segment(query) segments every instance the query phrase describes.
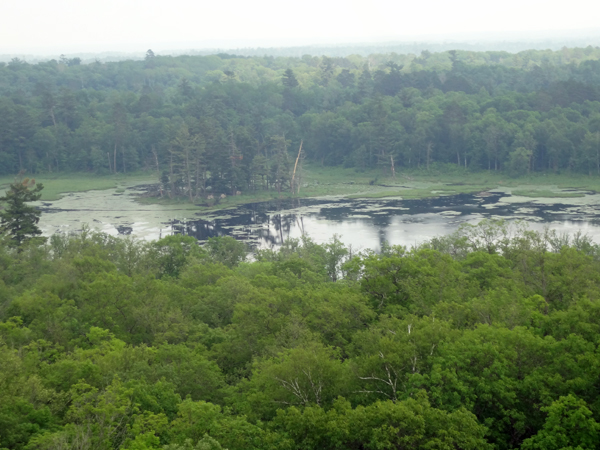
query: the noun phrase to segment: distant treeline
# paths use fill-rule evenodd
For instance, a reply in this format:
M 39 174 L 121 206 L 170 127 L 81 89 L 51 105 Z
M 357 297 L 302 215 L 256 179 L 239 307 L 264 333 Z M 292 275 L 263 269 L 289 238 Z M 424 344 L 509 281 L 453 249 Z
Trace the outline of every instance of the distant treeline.
M 144 61 L 82 64 L 78 58 L 65 58 L 32 65 L 15 58 L 8 64 L 0 63 L 0 173 L 9 174 L 24 169 L 31 173 L 64 171 L 127 172 L 144 168 L 158 171 L 169 195 L 200 196 L 210 187 L 214 193 L 289 186 L 291 157 L 303 139 L 305 156 L 324 165 L 341 165 L 363 169 L 379 166 L 383 170 L 428 167 L 433 163 L 449 163 L 475 170 L 506 170 L 516 174 L 538 171 L 600 172 L 600 48 L 586 47 L 556 51 L 494 52 L 451 51 L 440 53 L 423 52 L 419 55 L 379 54 L 338 58 L 304 56 L 300 58 L 270 57 L 244 57 L 229 55 L 163 57 L 148 52 Z
M 472 52 L 478 52 L 495 51 L 517 53 L 533 49 L 557 51 L 565 47 L 586 47 L 590 45 L 594 46 L 600 42 L 600 35 L 585 37 L 560 38 L 544 38 L 528 40 L 524 38 L 520 40 L 505 40 L 463 41 L 459 39 L 439 41 L 414 40 L 347 44 L 327 45 L 314 45 L 275 47 L 236 48 L 205 50 L 190 50 L 187 54 L 207 55 L 222 52 L 232 53 L 238 55 L 256 57 L 268 56 L 285 57 L 301 57 L 305 55 L 336 57 L 346 57 L 352 55 L 368 56 L 375 54 L 408 54 L 419 55 L 422 51 L 437 52 L 446 52 L 452 50 L 462 50 Z

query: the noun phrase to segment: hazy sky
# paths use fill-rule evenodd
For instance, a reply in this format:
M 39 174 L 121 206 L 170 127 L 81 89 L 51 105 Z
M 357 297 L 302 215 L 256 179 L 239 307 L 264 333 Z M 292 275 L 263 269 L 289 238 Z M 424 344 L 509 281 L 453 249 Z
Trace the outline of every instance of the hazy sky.
M 71 51 L 142 50 L 149 48 L 180 48 L 189 44 L 209 46 L 229 41 L 236 46 L 277 46 L 374 40 L 385 40 L 461 33 L 502 32 L 526 32 L 599 28 L 600 0 L 508 0 L 487 2 L 480 0 L 367 0 L 302 0 L 297 2 L 268 0 L 196 0 L 0 0 L 0 52 L 44 51 L 67 52 Z

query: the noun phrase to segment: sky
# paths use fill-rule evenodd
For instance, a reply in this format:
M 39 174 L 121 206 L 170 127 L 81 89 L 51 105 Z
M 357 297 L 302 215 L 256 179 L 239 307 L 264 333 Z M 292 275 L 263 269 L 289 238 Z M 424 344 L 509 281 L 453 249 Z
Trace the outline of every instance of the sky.
M 9 53 L 132 51 L 143 51 L 147 49 L 237 47 L 265 47 L 424 39 L 442 39 L 451 37 L 498 36 L 508 39 L 531 38 L 543 32 L 546 36 L 567 30 L 597 30 L 599 35 L 600 0 L 504 0 L 500 2 L 487 2 L 480 0 L 305 0 L 294 2 L 275 0 L 195 0 L 0 0 L 0 52 Z

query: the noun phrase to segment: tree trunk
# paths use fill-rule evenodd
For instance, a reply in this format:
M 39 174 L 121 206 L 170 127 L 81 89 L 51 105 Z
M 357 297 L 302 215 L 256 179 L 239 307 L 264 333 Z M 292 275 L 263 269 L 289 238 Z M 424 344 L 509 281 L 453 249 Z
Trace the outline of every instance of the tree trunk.
M 598 132 L 596 133 L 597 141 L 597 172 L 600 176 L 600 132 Z
M 430 157 L 432 146 L 433 145 L 430 141 L 427 145 L 427 151 L 426 158 L 427 156 L 426 165 L 427 170 L 429 170 L 430 161 Z
M 188 190 L 188 195 L 190 199 L 192 203 L 194 198 L 193 194 L 191 180 L 191 171 L 189 157 L 189 153 L 190 151 L 188 147 L 185 152 L 186 174 Z
M 295 176 L 299 159 L 300 159 L 302 148 L 303 141 L 301 139 L 301 141 L 298 154 L 295 163 L 292 177 L 291 184 L 291 188 L 292 196 L 294 193 L 294 186 Z
M 56 129 L 57 125 L 53 108 L 55 107 L 51 107 L 49 112 L 53 122 L 54 127 L 55 127 Z
M 173 156 L 171 152 L 170 159 L 170 178 L 169 180 L 170 188 L 169 196 L 172 200 L 174 193 L 174 182 L 173 163 Z
M 160 178 L 160 174 L 159 163 L 156 150 L 154 146 L 152 146 L 152 152 L 155 158 L 155 162 L 157 171 L 157 174 Z

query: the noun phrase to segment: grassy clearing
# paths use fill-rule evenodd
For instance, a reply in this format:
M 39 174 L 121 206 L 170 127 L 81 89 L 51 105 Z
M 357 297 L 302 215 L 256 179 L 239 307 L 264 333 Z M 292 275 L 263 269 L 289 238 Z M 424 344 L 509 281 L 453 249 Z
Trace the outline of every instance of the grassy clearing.
M 353 199 L 366 198 L 373 199 L 391 197 L 400 197 L 404 198 L 412 190 L 408 190 L 394 191 L 374 192 L 370 193 L 365 193 L 351 194 L 346 196 L 346 198 Z
M 466 174 L 462 170 L 457 173 L 448 173 L 417 171 L 405 172 L 398 172 L 395 177 L 383 176 L 380 170 L 357 172 L 353 169 L 313 167 L 309 166 L 305 171 L 303 182 L 307 186 L 303 188 L 304 196 L 339 195 L 354 199 L 363 198 L 374 198 L 399 197 L 410 199 L 432 197 L 443 195 L 453 195 L 463 193 L 475 193 L 491 189 L 501 185 L 504 177 L 498 175 L 492 176 L 486 173 Z
M 512 195 L 516 196 L 520 196 L 538 198 L 580 198 L 585 197 L 585 193 L 567 192 L 560 192 L 545 190 L 518 190 L 512 190 Z
M 44 185 L 41 200 L 46 201 L 51 201 L 58 200 L 63 193 L 72 192 L 80 192 L 92 190 L 103 190 L 107 189 L 118 188 L 123 192 L 125 187 L 146 182 L 149 183 L 154 182 L 154 177 L 150 174 L 144 173 L 122 174 L 103 176 L 85 173 L 70 173 L 68 174 L 44 174 L 35 177 L 36 181 Z M 0 177 L 0 192 L 2 192 L 14 181 L 14 177 L 10 176 Z
M 380 198 L 396 196 L 407 198 L 418 198 L 465 193 L 473 193 L 491 189 L 504 185 L 509 185 L 504 181 L 506 177 L 501 174 L 483 172 L 471 173 L 461 170 L 452 169 L 448 171 L 438 170 L 432 170 L 428 172 L 424 170 L 402 171 L 397 172 L 396 177 L 384 176 L 380 170 L 357 172 L 353 169 L 312 167 L 308 166 L 303 182 L 308 185 L 303 191 L 308 195 L 343 195 L 353 198 Z
M 346 196 L 346 198 L 354 199 L 365 198 L 375 199 L 379 198 L 396 197 L 400 197 L 404 199 L 415 199 L 433 197 L 462 194 L 460 193 L 476 193 L 490 189 L 489 187 L 478 185 L 466 185 L 457 189 L 442 188 L 438 186 L 433 186 L 429 188 L 420 188 L 406 189 L 395 191 L 391 190 L 387 191 L 364 193 L 351 194 Z
M 451 190 L 442 191 L 441 189 L 436 188 L 432 189 L 405 189 L 397 191 L 388 191 L 367 193 L 363 193 L 347 195 L 346 198 L 354 199 L 363 198 L 368 198 L 373 199 L 393 197 L 400 197 L 404 199 L 408 199 L 425 198 L 434 196 L 449 195 L 457 194 L 458 192 Z
M 417 170 L 398 172 L 396 178 L 382 176 L 380 171 L 375 170 L 358 174 L 352 169 L 309 168 L 310 177 L 306 177 L 308 183 L 312 182 L 315 186 L 305 190 L 307 196 L 317 192 L 344 195 L 349 199 L 399 197 L 407 199 L 431 197 L 464 193 L 476 193 L 493 189 L 514 188 L 513 195 L 521 195 L 529 197 L 560 198 L 578 198 L 586 196 L 584 192 L 566 192 L 561 189 L 571 189 L 587 191 L 600 191 L 600 177 L 575 174 L 550 174 L 538 173 L 518 178 L 509 177 L 506 173 L 484 171 L 480 172 L 470 172 L 455 167 L 439 166 L 428 171 Z M 348 184 L 348 179 L 353 179 L 353 184 Z

